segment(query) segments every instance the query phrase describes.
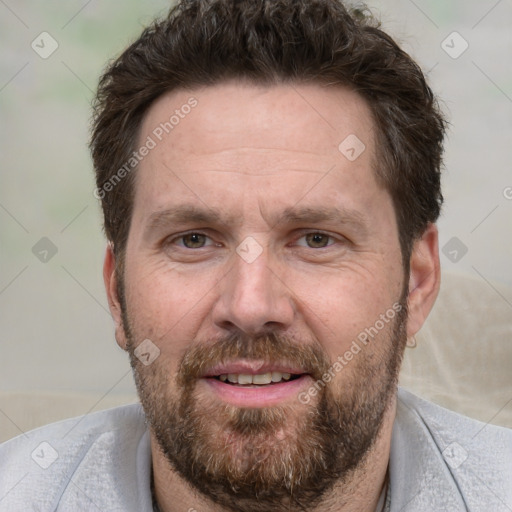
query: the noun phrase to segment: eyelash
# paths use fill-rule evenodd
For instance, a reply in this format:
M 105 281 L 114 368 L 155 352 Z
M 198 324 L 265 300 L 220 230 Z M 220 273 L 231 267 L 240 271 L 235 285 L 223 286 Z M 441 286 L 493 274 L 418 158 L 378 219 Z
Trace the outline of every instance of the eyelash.
M 211 241 L 212 241 L 211 237 L 199 231 L 190 231 L 192 232 L 185 233 L 178 236 L 170 240 L 169 243 L 173 243 L 177 241 L 183 241 L 184 238 L 188 236 L 194 235 L 198 235 L 203 236 Z M 194 250 L 201 249 L 205 247 L 209 247 L 215 245 L 219 245 L 221 244 L 210 243 L 212 244 L 195 249 L 189 248 L 181 244 L 180 247 L 187 249 Z
M 313 249 L 325 249 L 333 245 L 337 242 L 343 243 L 345 239 L 338 238 L 328 233 L 321 231 L 314 231 L 312 230 L 303 232 L 299 237 L 295 239 L 294 243 L 297 244 L 298 241 L 304 238 L 309 235 L 320 235 L 328 238 L 329 243 L 325 246 L 316 248 L 305 245 L 299 245 L 302 247 Z M 169 240 L 164 243 L 169 244 L 173 244 L 179 241 L 183 241 L 184 238 L 191 235 L 198 235 L 206 237 L 209 240 L 213 242 L 212 238 L 206 234 L 200 231 L 189 231 L 191 232 L 184 233 Z M 204 249 L 205 247 L 218 246 L 221 244 L 211 243 L 210 244 L 196 248 L 187 247 L 183 244 L 178 244 L 179 247 L 184 249 L 193 250 Z

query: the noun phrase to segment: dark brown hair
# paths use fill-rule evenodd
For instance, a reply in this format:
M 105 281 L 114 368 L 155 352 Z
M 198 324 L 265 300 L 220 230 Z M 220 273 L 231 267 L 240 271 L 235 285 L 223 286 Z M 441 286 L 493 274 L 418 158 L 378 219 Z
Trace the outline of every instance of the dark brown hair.
M 220 81 L 237 78 L 263 84 L 310 82 L 322 84 L 338 84 L 355 90 L 365 99 L 371 110 L 377 131 L 376 175 L 391 195 L 396 213 L 404 267 L 408 273 L 411 245 L 439 215 L 442 202 L 440 179 L 445 122 L 434 96 L 417 64 L 381 29 L 366 9 L 347 9 L 340 0 L 183 0 L 171 9 L 167 18 L 156 21 L 110 65 L 101 78 L 95 103 L 91 149 L 96 173 L 97 195 L 102 201 L 106 236 L 113 242 L 116 257 L 122 260 L 129 230 L 134 194 L 133 172 L 118 174 L 134 152 L 143 117 L 153 102 L 164 93 L 175 89 L 214 84 Z

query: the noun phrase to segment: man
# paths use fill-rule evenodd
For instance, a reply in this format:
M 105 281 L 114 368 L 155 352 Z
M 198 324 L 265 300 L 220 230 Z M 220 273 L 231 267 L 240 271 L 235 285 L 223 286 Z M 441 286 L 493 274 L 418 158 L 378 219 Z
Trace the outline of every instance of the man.
M 349 12 L 338 0 L 183 0 L 164 20 L 155 23 L 107 69 L 99 84 L 91 146 L 109 245 L 105 256 L 104 277 L 118 344 L 129 353 L 142 406 L 128 406 L 49 426 L 1 446 L 0 509 L 22 510 L 211 511 L 413 511 L 512 510 L 512 434 L 506 429 L 482 424 L 435 406 L 396 387 L 405 342 L 419 330 L 436 300 L 440 279 L 436 222 L 441 207 L 440 170 L 445 122 L 418 66 L 361 10 Z M 35 446 L 54 457 L 45 470 L 35 466 L 30 456 Z

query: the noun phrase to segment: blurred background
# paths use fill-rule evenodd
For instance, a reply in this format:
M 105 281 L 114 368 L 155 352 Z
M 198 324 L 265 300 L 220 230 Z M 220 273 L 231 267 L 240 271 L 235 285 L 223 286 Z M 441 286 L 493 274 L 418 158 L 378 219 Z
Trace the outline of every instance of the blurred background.
M 109 404 L 107 397 L 132 397 L 134 392 L 127 355 L 116 346 L 102 280 L 102 262 L 105 244 L 98 201 L 93 197 L 94 179 L 88 148 L 91 102 L 100 74 L 109 60 L 119 54 L 155 16 L 167 13 L 169 1 L 56 0 L 41 2 L 22 0 L 0 0 L 0 261 L 0 393 L 45 391 L 93 393 L 92 408 Z M 512 5 L 510 1 L 373 0 L 367 4 L 381 19 L 384 27 L 421 64 L 451 123 L 446 149 L 444 183 L 445 207 L 439 223 L 442 268 L 446 272 L 470 275 L 492 289 L 500 284 L 512 285 L 512 69 Z M 512 296 L 502 296 L 512 309 Z

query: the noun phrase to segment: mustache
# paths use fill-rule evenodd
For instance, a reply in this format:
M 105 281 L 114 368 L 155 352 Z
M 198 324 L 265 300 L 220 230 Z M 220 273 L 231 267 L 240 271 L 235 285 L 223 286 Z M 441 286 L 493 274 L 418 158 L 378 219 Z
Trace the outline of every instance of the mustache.
M 273 332 L 252 335 L 241 333 L 235 333 L 211 342 L 203 342 L 192 347 L 185 353 L 179 365 L 177 375 L 178 382 L 182 387 L 192 385 L 194 381 L 204 375 L 206 371 L 214 366 L 228 362 L 242 359 L 255 360 L 262 360 L 266 363 L 284 363 L 301 369 L 303 373 L 307 373 L 317 380 L 327 371 L 330 365 L 329 359 L 317 341 L 301 342 L 289 336 Z

